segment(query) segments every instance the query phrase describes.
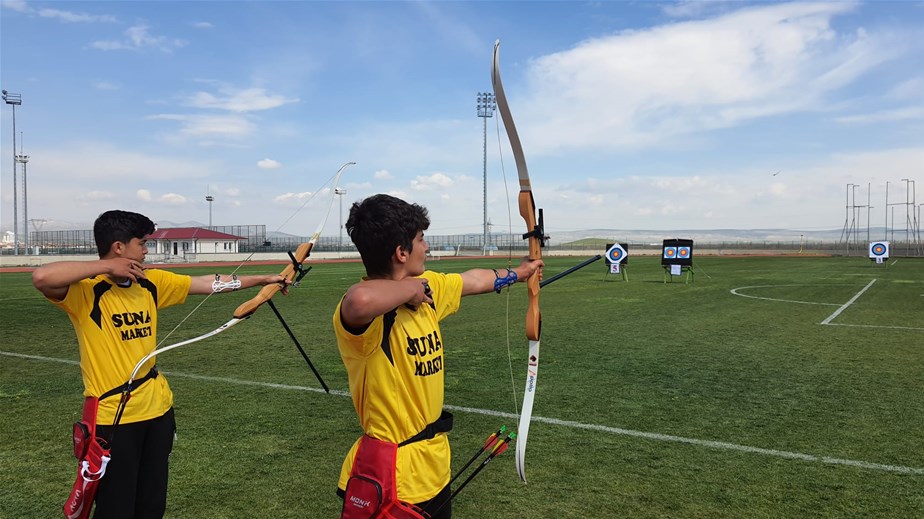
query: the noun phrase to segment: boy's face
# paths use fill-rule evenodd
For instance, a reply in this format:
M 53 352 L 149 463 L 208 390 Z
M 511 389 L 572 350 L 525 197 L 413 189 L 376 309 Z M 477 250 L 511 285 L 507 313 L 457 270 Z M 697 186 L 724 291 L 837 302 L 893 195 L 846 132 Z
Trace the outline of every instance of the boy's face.
M 148 250 L 146 243 L 148 238 L 133 238 L 128 242 L 116 242 L 116 246 L 118 246 L 118 256 L 131 259 L 143 263 Z
M 428 250 L 428 245 L 424 238 L 423 230 L 418 232 L 413 241 L 413 248 L 409 256 L 407 263 L 407 266 L 410 276 L 417 276 L 423 273 L 425 269 L 426 254 Z

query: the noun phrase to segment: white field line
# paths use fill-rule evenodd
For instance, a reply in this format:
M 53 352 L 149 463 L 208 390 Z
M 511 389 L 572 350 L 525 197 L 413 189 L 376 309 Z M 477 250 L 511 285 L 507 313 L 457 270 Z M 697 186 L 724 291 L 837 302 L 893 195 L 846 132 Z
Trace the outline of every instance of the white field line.
M 826 325 L 833 326 L 862 327 L 865 328 L 883 328 L 887 329 L 910 330 L 924 330 L 924 328 L 918 327 L 893 326 L 887 325 L 876 325 L 854 324 L 828 323 Z
M 805 286 L 803 285 L 761 285 L 759 286 L 752 286 L 740 287 L 729 290 L 732 294 L 743 297 L 773 301 L 803 304 L 834 306 L 838 306 L 837 303 L 810 302 L 806 301 L 781 299 L 756 296 L 741 293 L 738 291 L 759 288 L 770 288 L 788 286 Z
M 666 434 L 647 432 L 538 416 L 533 416 L 531 421 L 545 424 L 659 441 L 692 445 L 714 449 L 744 452 L 814 463 L 849 466 L 857 468 L 913 475 L 924 476 L 924 468 L 885 464 L 815 455 L 742 445 L 726 442 L 689 438 Z M 323 389 L 311 387 L 253 381 L 224 377 L 216 377 L 163 371 L 173 377 L 246 386 L 252 386 L 319 393 L 324 393 Z M 493 410 L 450 405 L 444 405 L 445 408 L 452 411 L 512 419 L 518 419 L 517 414 Z M 25 359 L 79 365 L 78 361 L 0 351 L 0 355 Z M 349 398 L 349 392 L 340 390 L 331 390 L 331 394 Z
M 878 280 L 874 278 L 862 289 L 856 294 L 846 303 L 839 308 L 832 314 L 825 319 L 820 324 L 824 325 L 828 325 L 834 319 L 842 312 L 851 305 L 868 289 Z

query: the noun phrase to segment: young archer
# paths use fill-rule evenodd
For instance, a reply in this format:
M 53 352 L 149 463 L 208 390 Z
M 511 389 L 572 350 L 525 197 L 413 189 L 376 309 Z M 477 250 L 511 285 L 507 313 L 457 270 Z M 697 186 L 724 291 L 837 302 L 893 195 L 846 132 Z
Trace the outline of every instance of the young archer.
M 430 224 L 426 208 L 380 193 L 353 204 L 345 228 L 360 253 L 367 276 L 349 288 L 334 312 L 333 325 L 340 353 L 348 373 L 351 396 L 364 434 L 353 445 L 343 463 L 337 491 L 344 498 L 343 518 L 374 517 L 420 517 L 439 511 L 437 518 L 450 518 L 452 506 L 443 506 L 450 494 L 450 447 L 446 433 L 451 427 L 452 415 L 444 411 L 444 349 L 448 344 L 440 329 L 440 321 L 459 310 L 462 296 L 491 292 L 541 273 L 542 261 L 524 259 L 514 270 L 472 269 L 456 275 L 424 270 L 428 247 L 423 234 Z
M 157 347 L 158 310 L 185 302 L 188 295 L 216 293 L 288 281 L 281 275 L 222 276 L 210 275 L 193 277 L 144 267 L 147 236 L 154 232 L 155 224 L 143 214 L 114 210 L 102 213 L 94 223 L 94 236 L 100 259 L 93 261 L 62 261 L 39 267 L 33 274 L 33 284 L 49 301 L 66 312 L 77 334 L 85 399 L 84 416 L 95 416 L 90 425 L 98 438 L 111 439 L 111 460 L 104 468 L 95 495 L 95 518 L 158 518 L 165 515 L 169 457 L 173 445 L 175 426 L 172 392 L 165 377 L 157 372 L 154 358 L 142 367 L 119 424 L 113 427 L 120 392 L 138 362 Z M 94 498 L 79 487 L 82 478 L 78 475 L 78 482 L 64 510 L 69 517 L 87 517 Z M 91 433 L 88 442 L 95 442 Z

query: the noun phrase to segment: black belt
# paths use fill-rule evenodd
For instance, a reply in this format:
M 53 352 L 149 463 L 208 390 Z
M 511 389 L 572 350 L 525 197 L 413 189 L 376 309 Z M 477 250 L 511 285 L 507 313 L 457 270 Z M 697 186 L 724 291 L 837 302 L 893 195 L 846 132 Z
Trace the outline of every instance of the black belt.
M 132 381 L 132 389 L 136 389 L 145 382 L 150 379 L 156 378 L 159 374 L 155 364 L 147 374 L 139 379 Z M 128 389 L 129 384 L 125 383 L 108 391 L 99 397 L 98 400 L 103 400 L 107 398 L 121 393 Z
M 453 415 L 446 411 L 442 411 L 440 417 L 435 421 L 429 424 L 420 432 L 411 438 L 398 444 L 399 447 L 403 446 L 423 440 L 432 439 L 436 434 L 451 431 L 453 423 Z

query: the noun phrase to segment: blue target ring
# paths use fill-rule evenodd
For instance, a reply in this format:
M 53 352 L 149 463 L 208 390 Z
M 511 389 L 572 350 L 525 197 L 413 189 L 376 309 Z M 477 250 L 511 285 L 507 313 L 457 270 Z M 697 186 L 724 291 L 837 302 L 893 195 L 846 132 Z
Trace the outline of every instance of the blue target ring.
M 672 259 L 677 256 L 678 248 L 676 247 L 665 247 L 663 251 L 663 258 Z
M 612 247 L 606 252 L 607 260 L 611 263 L 619 263 L 627 254 L 625 250 L 617 244 Z
M 871 246 L 871 252 L 877 256 L 881 256 L 887 252 L 888 248 L 884 244 L 880 243 L 876 243 Z
M 689 258 L 691 253 L 691 251 L 690 247 L 678 247 L 677 252 L 678 256 L 681 258 Z

